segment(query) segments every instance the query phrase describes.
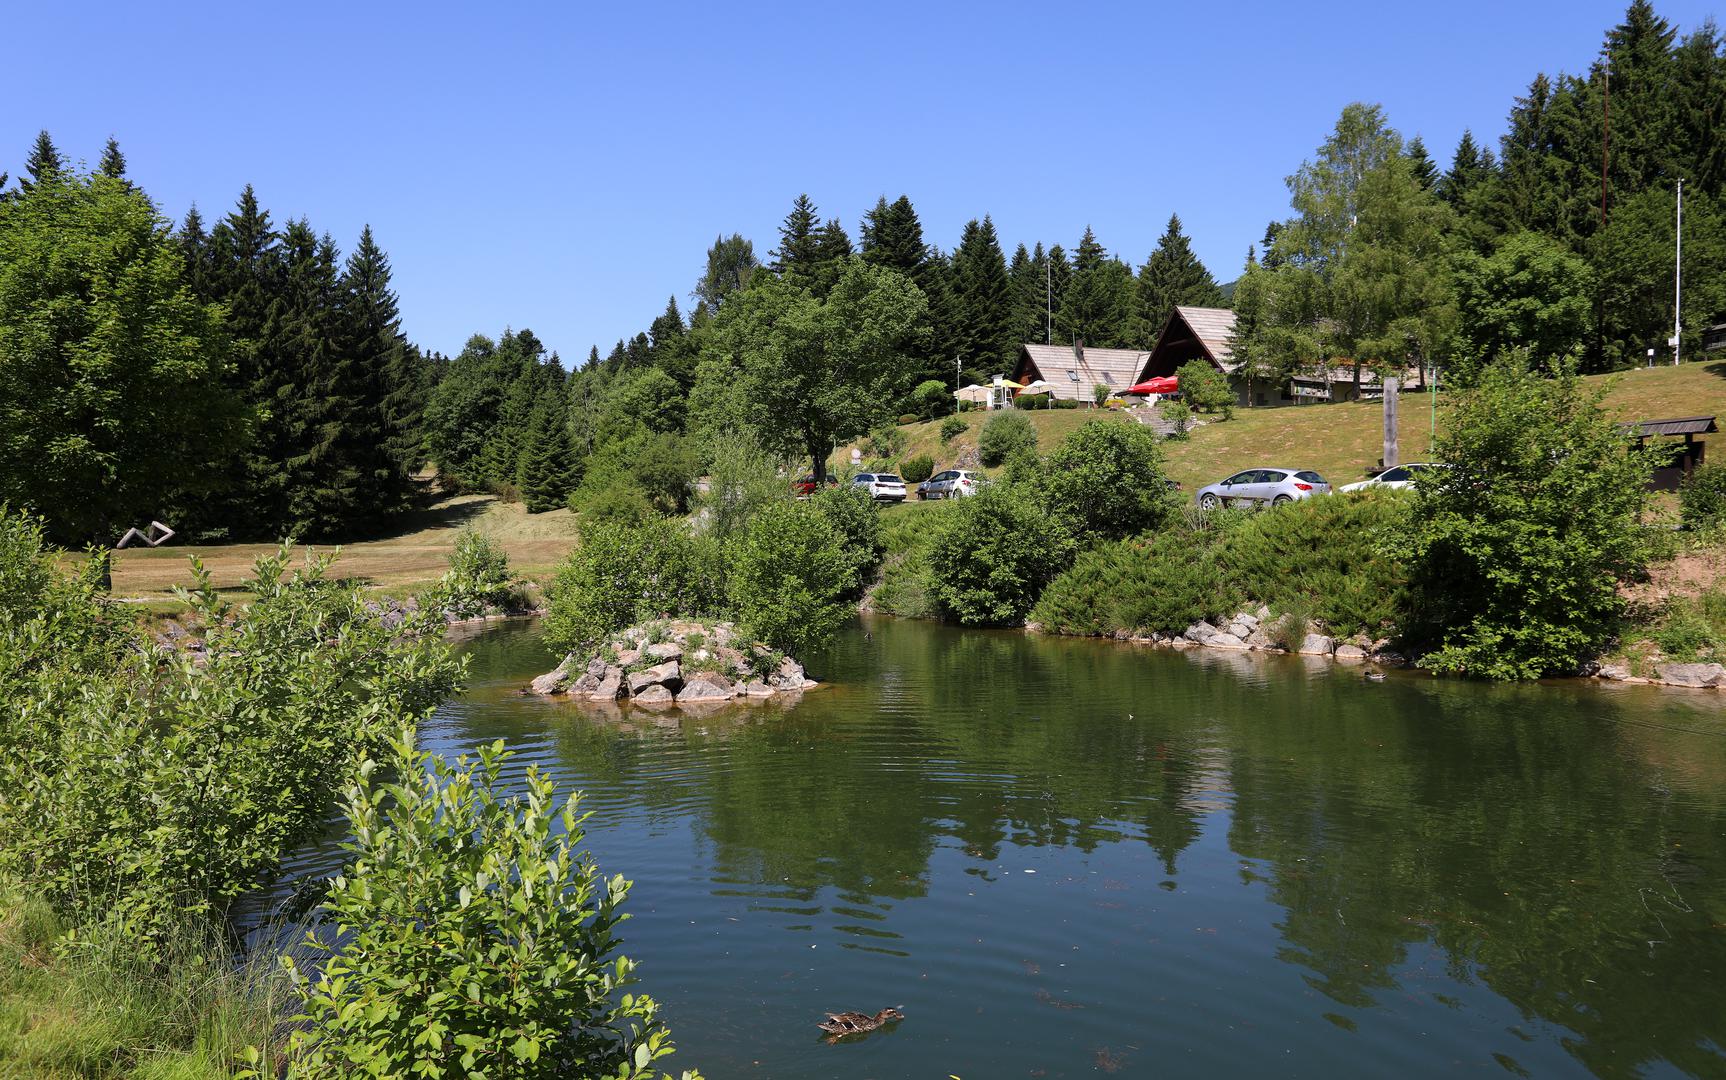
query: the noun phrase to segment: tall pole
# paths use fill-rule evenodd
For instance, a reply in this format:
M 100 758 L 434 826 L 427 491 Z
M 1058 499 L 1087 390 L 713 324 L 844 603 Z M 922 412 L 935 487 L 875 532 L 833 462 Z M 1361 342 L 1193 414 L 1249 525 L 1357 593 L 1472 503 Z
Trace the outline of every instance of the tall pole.
M 1678 366 L 1680 359 L 1681 313 L 1682 271 L 1682 189 L 1684 180 L 1680 178 L 1677 182 L 1675 281 L 1675 312 L 1674 333 L 1672 338 L 1673 364 Z
M 1046 344 L 1052 344 L 1052 260 L 1045 256 L 1046 283 Z
M 1400 465 L 1397 418 L 1398 395 L 1400 379 L 1396 376 L 1386 376 L 1381 379 L 1383 414 L 1383 452 L 1382 465 L 1386 470 Z
M 1438 398 L 1440 373 L 1438 365 L 1434 362 L 1432 369 L 1431 410 L 1431 426 L 1429 436 L 1428 459 L 1432 458 L 1434 448 L 1436 444 L 1436 407 Z

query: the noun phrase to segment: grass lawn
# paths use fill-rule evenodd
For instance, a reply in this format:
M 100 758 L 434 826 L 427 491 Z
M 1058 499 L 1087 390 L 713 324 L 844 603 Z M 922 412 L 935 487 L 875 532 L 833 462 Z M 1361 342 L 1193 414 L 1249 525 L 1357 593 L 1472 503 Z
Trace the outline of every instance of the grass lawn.
M 495 538 L 508 553 L 514 573 L 533 579 L 547 578 L 575 543 L 575 517 L 565 508 L 529 516 L 520 504 L 503 503 L 491 495 L 466 495 L 449 498 L 411 518 L 399 535 L 341 545 L 341 556 L 335 567 L 338 574 L 386 592 L 409 592 L 442 576 L 461 528 L 471 526 Z M 252 562 L 276 549 L 270 544 L 180 545 L 155 549 L 128 549 L 114 553 L 113 595 L 132 598 L 169 599 L 173 585 L 190 586 L 188 555 L 200 557 L 218 589 L 234 589 L 250 575 Z M 330 545 L 307 545 L 326 551 Z

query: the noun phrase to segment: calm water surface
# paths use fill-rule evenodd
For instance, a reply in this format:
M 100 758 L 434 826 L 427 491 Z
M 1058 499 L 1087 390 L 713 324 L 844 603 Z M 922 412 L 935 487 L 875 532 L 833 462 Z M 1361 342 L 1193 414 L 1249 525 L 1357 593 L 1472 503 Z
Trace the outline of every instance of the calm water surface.
M 526 679 L 551 666 L 536 626 L 512 625 L 473 640 L 473 691 L 440 712 L 423 739 L 447 753 L 499 738 L 588 795 L 589 846 L 604 868 L 635 880 L 626 948 L 682 1048 L 674 1063 L 726 1078 L 1444 1075 L 1726 1076 L 1726 705 L 1698 692 L 1567 684 L 1503 688 L 1401 675 L 1370 685 L 1354 669 L 1244 654 L 1183 653 L 874 619 L 855 626 L 809 666 L 828 685 L 792 706 L 742 706 L 700 717 L 589 709 L 517 696 Z M 848 1045 L 824 1046 L 814 1025 L 824 1011 L 890 1006 L 908 1014 L 899 1028 Z M 306 853 L 300 869 L 329 868 L 329 849 Z

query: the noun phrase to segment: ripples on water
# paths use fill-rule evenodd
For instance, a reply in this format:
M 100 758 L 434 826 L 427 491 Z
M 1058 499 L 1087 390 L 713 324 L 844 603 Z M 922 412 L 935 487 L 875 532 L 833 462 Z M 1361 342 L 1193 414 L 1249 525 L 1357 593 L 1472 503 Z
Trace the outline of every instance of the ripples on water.
M 793 705 L 737 706 L 701 716 L 593 709 L 520 697 L 516 689 L 550 664 L 534 626 L 507 626 L 474 640 L 473 691 L 436 714 L 421 742 L 452 755 L 496 738 L 586 793 L 590 847 L 605 869 L 634 879 L 626 944 L 682 1047 L 677 1062 L 712 1077 L 991 1077 L 1486 1074 L 1726 1075 L 1726 717 L 1714 696 L 1649 688 L 1477 686 L 1406 674 L 1369 685 L 1352 669 L 1248 654 L 1187 653 L 880 620 L 853 630 L 810 666 L 828 685 Z M 908 1014 L 896 1030 L 834 1047 L 813 1026 L 824 1010 L 875 1010 L 890 1004 Z M 337 863 L 332 841 L 296 858 L 293 873 L 328 873 Z

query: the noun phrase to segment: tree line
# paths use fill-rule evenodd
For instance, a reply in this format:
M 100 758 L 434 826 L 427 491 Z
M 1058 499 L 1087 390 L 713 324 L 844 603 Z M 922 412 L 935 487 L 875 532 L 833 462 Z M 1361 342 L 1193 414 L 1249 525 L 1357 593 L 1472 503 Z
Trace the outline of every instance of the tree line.
M 378 528 L 416 503 L 421 491 L 412 474 L 426 462 L 422 412 L 441 358 L 428 356 L 405 339 L 387 257 L 368 226 L 347 258 L 303 217 L 277 226 L 248 185 L 232 211 L 208 227 L 195 207 L 175 229 L 127 174 L 124 156 L 111 138 L 95 171 L 75 170 L 45 131 L 38 135 L 15 186 L 0 173 L 0 447 L 0 501 L 40 512 L 58 542 L 110 542 L 128 527 L 160 516 L 190 538 L 337 537 Z

